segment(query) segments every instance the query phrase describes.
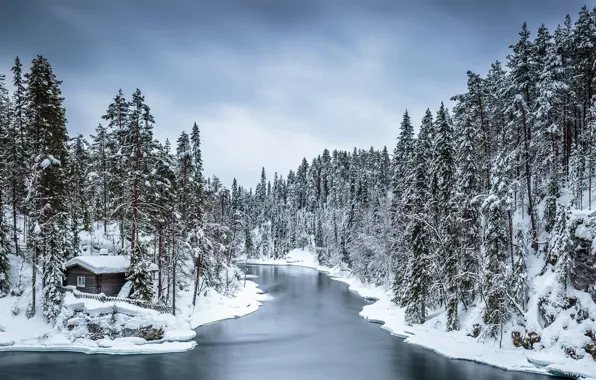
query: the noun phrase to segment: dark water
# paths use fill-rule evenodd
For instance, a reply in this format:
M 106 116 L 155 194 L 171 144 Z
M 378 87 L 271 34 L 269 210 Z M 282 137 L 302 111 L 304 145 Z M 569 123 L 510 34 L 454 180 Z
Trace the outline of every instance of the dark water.
M 257 312 L 239 319 L 224 321 L 197 329 L 197 346 L 192 352 L 157 355 L 115 356 L 68 353 L 0 353 L 0 380 L 33 379 L 62 380 L 208 379 L 277 380 L 309 379 L 422 380 L 454 380 L 497 379 L 544 380 L 548 377 L 507 371 L 465 361 L 449 360 L 430 351 L 406 344 L 400 339 L 359 317 L 358 313 L 366 302 L 348 290 L 347 286 L 311 269 L 295 267 L 253 266 L 248 271 L 259 276 L 256 280 L 264 291 L 273 295 L 274 299 L 266 302 Z

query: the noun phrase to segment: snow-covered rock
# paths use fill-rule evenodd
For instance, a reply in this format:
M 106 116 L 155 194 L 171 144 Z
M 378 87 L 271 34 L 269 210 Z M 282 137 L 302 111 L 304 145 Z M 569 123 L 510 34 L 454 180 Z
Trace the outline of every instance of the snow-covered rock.
M 164 333 L 164 335 L 163 339 L 166 341 L 189 341 L 195 338 L 197 333 L 193 330 L 184 330 L 180 329 L 182 330 L 169 330 Z

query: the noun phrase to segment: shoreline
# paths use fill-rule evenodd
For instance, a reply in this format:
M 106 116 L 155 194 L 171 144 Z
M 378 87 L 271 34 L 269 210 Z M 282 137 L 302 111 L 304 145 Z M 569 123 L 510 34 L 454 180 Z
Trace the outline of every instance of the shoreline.
M 325 274 L 331 279 L 347 284 L 350 292 L 356 293 L 359 297 L 372 303 L 364 306 L 359 315 L 369 323 L 378 324 L 381 329 L 388 331 L 391 335 L 401 339 L 407 344 L 412 344 L 429 350 L 449 359 L 468 361 L 490 366 L 504 370 L 530 373 L 551 376 L 562 376 L 587 380 L 596 379 L 590 367 L 586 366 L 585 370 L 576 367 L 581 367 L 582 362 L 571 359 L 560 361 L 551 355 L 536 351 L 529 351 L 522 348 L 504 348 L 494 347 L 487 343 L 481 343 L 470 337 L 466 336 L 464 331 L 447 332 L 421 325 L 408 325 L 403 320 L 403 310 L 393 303 L 387 290 L 382 287 L 364 284 L 349 273 L 343 272 L 338 268 L 334 268 L 318 265 L 310 252 L 295 250 L 288 254 L 289 259 L 250 259 L 237 261 L 251 265 L 295 266 L 313 269 Z M 302 258 L 297 259 L 291 258 L 293 252 Z M 596 368 L 596 362 L 592 365 Z
M 225 307 L 210 307 L 210 300 L 205 300 L 192 315 L 172 317 L 186 319 L 189 327 L 182 329 L 169 329 L 165 331 L 164 338 L 154 341 L 146 341 L 141 338 L 117 338 L 106 342 L 87 339 L 77 339 L 70 342 L 65 333 L 53 329 L 47 334 L 51 334 L 50 342 L 44 344 L 44 339 L 37 338 L 9 339 L 3 339 L 0 331 L 0 353 L 9 352 L 66 352 L 86 354 L 111 355 L 137 355 L 156 354 L 179 353 L 193 350 L 198 345 L 194 340 L 196 334 L 196 330 L 202 326 L 217 323 L 225 320 L 241 318 L 256 312 L 269 297 L 258 286 L 255 282 L 247 280 L 245 287 L 241 286 L 234 296 L 225 296 L 217 294 L 217 300 L 226 300 Z M 170 332 L 170 337 L 166 338 L 167 333 Z

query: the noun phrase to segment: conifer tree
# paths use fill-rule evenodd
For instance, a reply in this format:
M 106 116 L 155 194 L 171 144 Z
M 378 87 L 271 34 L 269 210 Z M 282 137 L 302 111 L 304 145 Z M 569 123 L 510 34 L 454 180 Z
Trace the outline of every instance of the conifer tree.
M 130 202 L 129 192 L 124 188 L 128 178 L 131 154 L 131 148 L 132 140 L 130 134 L 126 133 L 129 123 L 129 104 L 126 100 L 121 89 L 120 89 L 113 101 L 109 106 L 102 118 L 108 122 L 106 139 L 110 176 L 106 177 L 108 189 L 107 193 L 108 197 L 108 208 L 110 211 L 109 217 L 119 221 L 121 248 L 124 248 L 125 236 L 125 221 L 130 208 L 129 206 Z
M 8 137 L 11 124 L 11 108 L 10 99 L 5 84 L 5 76 L 0 74 L 0 178 L 0 255 L 0 298 L 7 294 L 10 286 L 10 262 L 8 256 L 11 250 L 10 237 L 10 232 L 5 217 L 4 209 L 7 199 L 6 190 L 9 186 L 11 175 L 10 162 L 11 142 Z
M 465 305 L 474 301 L 478 275 L 480 270 L 478 256 L 480 245 L 480 217 L 475 199 L 481 192 L 483 180 L 478 152 L 476 148 L 479 143 L 478 129 L 473 124 L 474 118 L 467 113 L 466 104 L 462 102 L 455 109 L 458 122 L 457 143 L 457 179 L 456 183 L 457 223 L 459 240 L 460 260 L 458 264 L 458 286 L 461 298 Z M 485 176 L 490 179 L 490 174 Z
M 13 76 L 12 113 L 10 129 L 8 137 L 10 144 L 10 155 L 8 162 L 11 168 L 10 179 L 10 200 L 12 212 L 12 221 L 13 243 L 17 254 L 20 254 L 20 246 L 18 243 L 18 215 L 19 211 L 26 212 L 25 205 L 23 204 L 25 191 L 26 174 L 32 163 L 33 156 L 30 151 L 30 143 L 27 139 L 28 126 L 29 122 L 27 118 L 28 114 L 28 95 L 22 71 L 22 64 L 17 56 L 12 70 Z
M 99 124 L 95 131 L 95 135 L 91 135 L 92 141 L 90 149 L 93 160 L 91 160 L 91 172 L 90 185 L 95 202 L 92 206 L 94 219 L 103 222 L 104 235 L 107 234 L 107 225 L 110 217 L 109 204 L 109 196 L 111 192 L 110 186 L 113 181 L 113 175 L 111 163 L 112 151 L 113 143 L 110 138 L 107 128 Z
M 510 207 L 511 200 L 510 195 L 510 186 L 508 178 L 509 166 L 508 157 L 498 157 L 494 165 L 492 175 L 492 187 L 482 206 L 482 210 L 485 221 L 485 260 L 483 290 L 485 302 L 485 309 L 483 315 L 483 320 L 486 325 L 486 334 L 491 337 L 496 337 L 498 333 L 502 333 L 503 326 L 508 316 L 506 304 L 506 291 L 504 287 L 506 279 L 505 255 L 508 249 L 507 226 L 507 213 Z
M 139 242 L 132 250 L 130 257 L 130 265 L 127 271 L 127 280 L 132 282 L 133 286 L 133 291 L 132 298 L 145 301 L 151 301 L 153 297 L 153 281 L 148 260 L 147 260 L 145 248 Z
M 549 261 L 555 264 L 555 273 L 559 284 L 557 296 L 559 297 L 559 302 L 562 303 L 567 292 L 569 275 L 572 267 L 573 253 L 573 241 L 571 235 L 570 215 L 571 211 L 569 207 L 559 204 L 557 208 L 557 219 L 554 228 L 553 235 L 549 244 Z
M 407 278 L 405 282 L 406 286 L 402 294 L 399 288 L 399 284 L 394 285 L 394 293 L 401 298 L 401 304 L 405 306 L 405 317 L 408 322 L 415 323 L 425 323 L 427 308 L 429 304 L 428 299 L 431 280 L 429 271 L 430 267 L 430 245 L 431 235 L 429 230 L 427 201 L 429 196 L 427 181 L 428 169 L 428 161 L 426 155 L 430 145 L 428 128 L 431 126 L 427 123 L 423 123 L 419 135 L 414 164 L 413 176 L 406 200 L 407 208 L 411 212 L 408 216 L 408 226 L 406 232 L 406 241 L 412 253 L 412 257 L 408 267 Z
M 437 177 L 438 181 L 437 205 L 441 211 L 439 215 L 442 223 L 437 228 L 443 236 L 440 243 L 441 251 L 441 260 L 443 264 L 443 272 L 447 286 L 446 291 L 447 330 L 459 330 L 458 309 L 459 294 L 458 269 L 460 264 L 458 260 L 458 241 L 456 217 L 457 209 L 455 195 L 455 154 L 452 142 L 454 138 L 452 124 L 442 103 L 436 119 L 436 134 L 435 139 L 436 155 L 433 170 Z
M 27 200 L 35 223 L 38 227 L 39 237 L 34 243 L 34 266 L 40 256 L 43 260 L 43 278 L 44 292 L 43 303 L 44 315 L 49 321 L 53 321 L 59 311 L 61 296 L 60 290 L 63 280 L 63 264 L 71 249 L 72 238 L 68 232 L 68 214 L 67 199 L 69 191 L 68 184 L 68 160 L 66 120 L 60 88 L 61 81 L 57 80 L 49 63 L 44 57 L 38 56 L 33 60 L 30 72 L 26 76 L 29 86 L 28 97 L 28 108 L 31 124 L 28 130 L 30 139 L 35 157 L 28 188 Z M 33 300 L 31 313 L 34 313 L 35 300 Z M 32 286 L 36 286 L 34 280 Z M 31 295 L 35 298 L 35 292 Z

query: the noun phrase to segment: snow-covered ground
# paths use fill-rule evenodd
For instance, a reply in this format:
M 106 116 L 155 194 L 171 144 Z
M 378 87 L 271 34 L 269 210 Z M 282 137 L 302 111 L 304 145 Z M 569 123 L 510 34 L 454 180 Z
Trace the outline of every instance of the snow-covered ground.
M 319 265 L 315 256 L 309 251 L 297 249 L 292 251 L 283 260 L 266 258 L 245 260 L 250 264 L 291 265 L 313 268 L 329 274 L 331 278 L 348 284 L 350 289 L 364 298 L 377 301 L 372 304 L 366 305 L 360 313 L 361 316 L 371 322 L 379 324 L 393 335 L 404 338 L 406 343 L 422 346 L 449 358 L 467 360 L 490 365 L 504 369 L 536 373 L 564 375 L 589 379 L 596 379 L 596 362 L 588 355 L 579 360 L 569 359 L 557 345 L 547 343 L 542 351 L 532 351 L 514 347 L 510 334 L 504 335 L 501 348 L 498 341 L 481 341 L 468 335 L 472 331 L 468 328 L 481 319 L 481 309 L 473 307 L 460 311 L 460 321 L 463 328 L 459 331 L 449 332 L 445 331 L 445 316 L 441 309 L 429 314 L 427 322 L 421 325 L 409 325 L 404 320 L 404 310 L 391 301 L 393 296 L 391 290 L 377 286 L 364 284 L 348 272 L 336 267 L 332 268 Z M 574 336 L 581 337 L 579 329 L 587 326 L 572 326 L 573 330 L 569 331 L 569 325 L 562 327 L 555 323 L 543 330 L 543 339 L 556 335 L 564 339 Z M 544 283 L 552 280 L 547 276 L 535 277 L 534 288 L 542 288 L 549 285 Z M 538 294 L 534 294 L 529 302 L 536 302 Z M 239 261 L 245 261 L 242 257 Z
M 48 324 L 42 316 L 40 295 L 41 289 L 37 291 L 37 306 L 35 316 L 31 318 L 26 318 L 26 311 L 31 296 L 28 284 L 31 277 L 31 267 L 15 256 L 11 256 L 12 278 L 16 287 L 24 290 L 22 295 L 10 295 L 0 299 L 0 351 L 63 351 L 108 354 L 145 354 L 188 351 L 196 346 L 194 329 L 202 325 L 227 319 L 240 317 L 254 312 L 268 296 L 263 293 L 253 281 L 241 282 L 233 295 L 223 295 L 212 289 L 202 290 L 194 309 L 192 305 L 192 296 L 190 292 L 180 294 L 177 307 L 180 312 L 175 316 L 158 312 L 122 302 L 103 302 L 92 299 L 77 298 L 71 293 L 66 294 L 62 311 L 55 326 Z M 102 328 L 137 329 L 144 326 L 150 326 L 163 331 L 163 338 L 158 340 L 148 340 L 138 337 L 103 338 L 94 340 L 89 339 L 89 320 L 84 320 L 92 317 L 93 324 L 99 324 Z

